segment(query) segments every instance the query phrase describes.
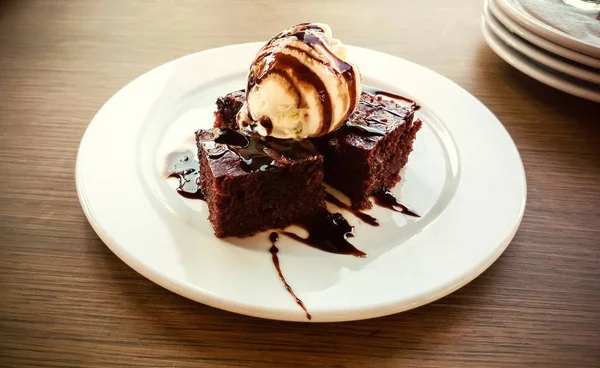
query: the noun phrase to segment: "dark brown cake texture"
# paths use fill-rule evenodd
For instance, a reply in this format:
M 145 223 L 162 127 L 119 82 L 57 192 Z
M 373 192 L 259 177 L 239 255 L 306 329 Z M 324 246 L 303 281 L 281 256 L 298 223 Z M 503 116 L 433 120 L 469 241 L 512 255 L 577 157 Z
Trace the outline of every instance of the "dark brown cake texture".
M 353 207 L 358 209 L 371 208 L 373 204 L 367 199 L 378 192 L 390 189 L 400 181 L 400 171 L 406 164 L 416 135 L 422 124 L 420 120 L 414 120 L 414 115 L 417 105 L 408 101 L 402 104 L 363 91 L 358 107 L 350 116 L 345 126 L 328 135 L 311 140 L 324 159 L 325 181 L 345 194 L 351 199 Z M 237 112 L 234 108 L 242 105 L 245 99 L 245 95 L 235 92 L 218 99 L 225 101 L 220 104 L 225 107 L 215 113 L 222 118 L 214 123 L 216 127 L 231 127 L 230 122 L 235 120 Z
M 234 130 L 217 128 L 206 130 L 200 130 L 195 134 L 199 153 L 201 186 L 209 208 L 209 219 L 212 224 L 217 237 L 235 236 L 244 237 L 269 229 L 285 227 L 315 213 L 325 211 L 325 191 L 322 185 L 323 179 L 323 159 L 309 140 L 300 142 L 275 140 L 242 134 Z
M 241 108 L 245 100 L 245 90 L 239 90 L 218 98 L 216 102 L 217 108 L 215 112 L 215 118 L 214 127 L 219 128 L 238 129 L 236 118 L 237 114 Z
M 313 139 L 314 144 L 325 159 L 325 181 L 345 194 L 351 199 L 353 207 L 361 209 L 373 207 L 368 199 L 371 195 L 393 188 L 400 180 L 400 170 L 406 165 L 417 132 L 421 127 L 420 120 L 414 121 L 415 104 L 402 104 L 363 92 L 359 105 L 347 121 L 346 126 L 328 135 Z

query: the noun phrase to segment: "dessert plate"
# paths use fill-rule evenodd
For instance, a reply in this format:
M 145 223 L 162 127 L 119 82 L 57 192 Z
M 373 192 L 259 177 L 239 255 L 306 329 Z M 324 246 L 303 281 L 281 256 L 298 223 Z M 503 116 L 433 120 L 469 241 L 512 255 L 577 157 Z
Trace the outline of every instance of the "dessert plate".
M 484 105 L 456 84 L 428 69 L 393 56 L 356 47 L 348 47 L 348 56 L 361 67 L 365 83 L 415 99 L 422 107 L 417 114 L 424 121 L 400 184 L 391 191 L 422 216 L 417 219 L 382 208 L 374 208 L 368 212 L 380 221 L 379 228 L 362 223 L 351 214 L 338 209 L 356 228 L 352 244 L 367 253 L 367 258 L 328 254 L 283 237 L 278 243 L 281 270 L 298 297 L 303 301 L 315 322 L 344 321 L 371 318 L 399 312 L 425 304 L 447 295 L 475 278 L 497 259 L 511 241 L 522 218 L 526 195 L 525 175 L 518 151 L 504 127 Z M 141 76 L 116 93 L 97 113 L 81 140 L 76 169 L 77 192 L 85 214 L 98 235 L 114 253 L 132 268 L 154 282 L 180 295 L 217 308 L 258 317 L 294 321 L 308 321 L 306 316 L 283 286 L 272 261 L 268 232 L 249 238 L 215 238 L 207 218 L 207 207 L 203 201 L 181 198 L 175 191 L 177 183 L 163 177 L 165 157 L 170 152 L 193 147 L 193 131 L 212 126 L 215 98 L 244 86 L 248 67 L 262 43 L 253 43 L 225 47 L 201 52 L 172 61 Z
M 485 41 L 495 53 L 515 68 L 533 78 L 545 84 L 572 95 L 596 102 L 600 102 L 600 88 L 590 83 L 587 83 L 552 70 L 528 58 L 505 43 L 495 35 L 493 31 L 488 25 L 484 17 L 482 20 L 482 30 Z
M 594 45 L 578 39 L 558 29 L 557 29 L 537 18 L 528 12 L 519 0 L 494 0 L 497 6 L 513 20 L 532 32 L 550 41 L 565 47 L 585 54 L 596 58 L 600 58 L 600 48 Z
M 489 12 L 489 9 L 486 5 L 484 16 L 487 25 L 493 33 L 505 43 L 527 57 L 539 63 L 555 70 L 590 83 L 600 84 L 600 70 L 593 69 L 589 68 L 565 61 L 534 46 L 516 36 L 503 27 L 497 19 Z
M 600 58 L 595 58 L 591 56 L 577 52 L 559 45 L 535 34 L 512 20 L 506 14 L 501 11 L 495 3 L 497 0 L 488 0 L 488 6 L 489 10 L 498 21 L 512 33 L 545 50 L 571 60 L 594 68 L 600 69 Z

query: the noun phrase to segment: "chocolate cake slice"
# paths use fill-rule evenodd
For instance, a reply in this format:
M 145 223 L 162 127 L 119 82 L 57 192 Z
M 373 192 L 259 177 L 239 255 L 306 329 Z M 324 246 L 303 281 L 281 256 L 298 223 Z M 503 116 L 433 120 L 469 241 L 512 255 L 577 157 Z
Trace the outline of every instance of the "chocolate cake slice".
M 201 186 L 209 208 L 209 219 L 212 224 L 217 237 L 236 236 L 248 236 L 264 230 L 285 227 L 305 217 L 325 210 L 325 191 L 322 185 L 323 179 L 323 158 L 309 141 L 277 140 L 243 134 L 236 130 L 215 128 L 207 130 L 201 130 L 196 133 L 196 138 L 199 154 Z
M 325 181 L 345 194 L 351 199 L 353 207 L 360 209 L 373 207 L 368 197 L 382 191 L 390 189 L 400 181 L 400 170 L 406 165 L 417 132 L 421 127 L 421 120 L 413 121 L 416 104 L 412 101 L 402 104 L 363 92 L 358 106 L 349 118 L 345 126 L 328 135 L 311 140 L 325 159 Z
M 363 92 L 358 106 L 349 118 L 345 126 L 330 134 L 311 140 L 324 158 L 325 181 L 329 184 L 345 193 L 351 200 L 354 207 L 360 209 L 373 207 L 368 197 L 378 192 L 390 189 L 400 181 L 400 171 L 406 164 L 417 132 L 422 125 L 420 120 L 414 121 L 414 113 L 418 106 L 408 99 L 402 104 L 384 98 L 380 95 L 376 95 L 378 91 L 365 87 L 374 94 Z M 228 122 L 235 121 L 236 115 L 245 99 L 244 93 L 234 92 L 219 99 L 216 115 L 222 118 L 214 126 L 229 127 Z M 401 96 L 391 95 L 402 99 Z

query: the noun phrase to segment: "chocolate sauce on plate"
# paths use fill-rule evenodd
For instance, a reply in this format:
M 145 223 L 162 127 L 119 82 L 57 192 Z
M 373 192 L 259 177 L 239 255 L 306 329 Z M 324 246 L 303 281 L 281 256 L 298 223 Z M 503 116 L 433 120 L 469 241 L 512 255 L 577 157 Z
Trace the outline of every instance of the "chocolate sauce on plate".
M 291 287 L 287 282 L 282 272 L 278 256 L 278 248 L 276 247 L 276 243 L 279 237 L 277 232 L 272 232 L 269 237 L 271 244 L 270 252 L 272 256 L 272 260 L 281 281 L 288 292 L 295 300 L 295 301 L 304 311 L 308 320 L 312 319 L 311 315 L 308 311 L 301 299 L 299 299 Z
M 355 237 L 354 229 L 340 213 L 332 213 L 324 211 L 310 216 L 295 224 L 305 229 L 308 233 L 308 237 L 304 238 L 292 232 L 284 231 L 281 233 L 297 241 L 326 252 L 345 255 L 351 255 L 363 258 L 367 254 L 354 247 L 346 238 Z
M 412 217 L 421 217 L 416 212 L 409 208 L 405 205 L 398 201 L 389 190 L 381 190 L 374 193 L 373 196 L 376 204 L 378 205 Z
M 359 210 L 354 209 L 331 194 L 327 192 L 326 197 L 326 201 L 346 210 L 350 211 L 352 213 L 358 218 L 364 222 L 372 226 L 379 226 L 379 223 L 377 219 Z
M 199 172 L 199 164 L 194 154 L 190 151 L 184 152 L 175 152 L 170 154 L 167 158 L 167 168 L 166 172 L 168 178 L 178 178 L 179 184 L 176 190 L 179 195 L 186 198 L 204 200 L 205 198 L 201 190 Z

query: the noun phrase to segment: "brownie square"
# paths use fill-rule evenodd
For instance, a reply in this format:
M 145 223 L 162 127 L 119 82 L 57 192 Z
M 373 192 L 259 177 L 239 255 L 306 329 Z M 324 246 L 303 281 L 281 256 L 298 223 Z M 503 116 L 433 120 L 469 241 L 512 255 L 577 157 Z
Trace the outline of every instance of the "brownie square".
M 421 120 L 413 121 L 416 103 L 401 105 L 393 101 L 363 92 L 358 107 L 350 116 L 345 126 L 328 135 L 311 140 L 324 157 L 325 181 L 347 195 L 356 209 L 371 208 L 372 204 L 367 198 L 378 191 L 390 189 L 400 181 L 400 171 L 406 164 L 417 132 L 421 127 Z
M 239 90 L 218 98 L 216 102 L 217 108 L 215 112 L 215 118 L 214 127 L 219 128 L 238 129 L 236 118 L 237 114 L 241 108 L 245 100 L 245 90 Z
M 198 130 L 196 137 L 199 154 L 201 186 L 209 208 L 209 218 L 217 237 L 236 236 L 249 236 L 258 232 L 274 228 L 283 228 L 307 216 L 325 209 L 325 191 L 323 185 L 323 158 L 309 141 L 298 142 L 280 141 L 245 135 L 235 131 L 223 129 Z M 216 138 L 225 134 L 235 134 L 236 144 L 228 144 L 218 143 Z

